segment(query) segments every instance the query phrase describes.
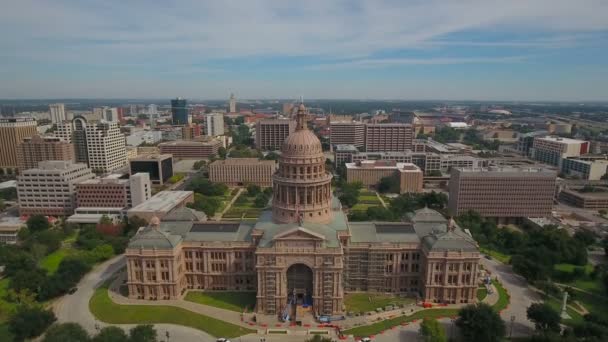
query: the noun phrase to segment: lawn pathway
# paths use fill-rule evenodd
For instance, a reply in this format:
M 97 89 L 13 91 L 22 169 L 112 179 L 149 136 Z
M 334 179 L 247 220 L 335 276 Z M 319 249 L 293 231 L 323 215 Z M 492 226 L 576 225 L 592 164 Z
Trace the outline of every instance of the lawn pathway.
M 222 211 L 221 213 L 216 213 L 213 218 L 214 221 L 220 221 L 223 216 L 232 206 L 236 200 L 240 197 L 242 193 L 245 189 L 241 187 L 235 196 L 233 196 L 231 200 L 225 207 Z
M 381 196 L 380 196 L 378 192 L 375 192 L 375 194 L 383 206 L 384 208 L 388 208 L 387 204 L 385 202 Z

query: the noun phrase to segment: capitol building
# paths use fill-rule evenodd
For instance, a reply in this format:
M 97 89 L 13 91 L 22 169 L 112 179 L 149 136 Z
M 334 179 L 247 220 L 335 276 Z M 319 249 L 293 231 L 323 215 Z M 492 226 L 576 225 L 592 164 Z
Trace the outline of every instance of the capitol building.
M 200 222 L 192 209 L 181 208 L 163 217 L 162 221 L 155 217 L 133 237 L 126 251 L 129 297 L 136 299 L 161 300 L 182 298 L 188 290 L 227 291 L 256 291 L 256 313 L 282 315 L 288 307 L 300 305 L 311 307 L 315 314 L 338 314 L 344 312 L 344 295 L 350 292 L 371 292 L 410 296 L 434 303 L 475 303 L 480 255 L 476 242 L 451 220 L 428 208 L 417 210 L 403 222 L 349 222 L 331 188 L 332 175 L 325 168 L 325 159 L 319 139 L 306 126 L 306 109 L 302 103 L 298 109 L 296 130 L 283 142 L 278 169 L 273 177 L 272 209 L 263 212 L 257 222 Z

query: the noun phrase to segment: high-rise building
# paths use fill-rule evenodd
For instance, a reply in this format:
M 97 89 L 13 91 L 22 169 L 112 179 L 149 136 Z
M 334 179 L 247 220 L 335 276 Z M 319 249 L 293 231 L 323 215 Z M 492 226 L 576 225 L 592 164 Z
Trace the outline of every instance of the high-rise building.
M 65 111 L 65 107 L 63 103 L 58 103 L 54 104 L 50 104 L 49 107 L 50 117 L 52 124 L 56 124 L 63 121 L 67 119 L 66 113 Z
M 365 145 L 365 124 L 361 122 L 345 121 L 335 121 L 330 123 L 330 142 L 331 146 L 342 145 L 352 145 L 358 148 L 363 148 Z
M 263 187 L 268 187 L 272 186 L 272 176 L 277 168 L 277 163 L 273 160 L 260 160 L 256 158 L 227 158 L 229 159 L 215 161 L 209 165 L 209 178 L 210 182 L 223 183 L 230 186 L 241 186 L 250 184 L 254 184 Z
M 585 160 L 574 157 L 572 158 L 568 158 L 562 159 L 561 170 L 564 174 L 577 177 L 577 178 L 587 180 L 600 180 L 607 174 L 608 164 L 608 159 Z
M 19 210 L 21 215 L 28 215 L 37 214 L 57 216 L 66 216 L 72 214 L 76 205 L 76 184 L 94 178 L 95 176 L 86 164 L 80 163 L 75 164 L 71 161 L 44 161 L 39 163 L 37 168 L 25 170 L 17 177 L 17 190 L 19 202 Z
M 449 184 L 449 203 L 448 208 L 451 215 L 457 216 L 470 210 L 478 212 L 481 216 L 496 218 L 500 220 L 505 220 L 528 217 L 547 217 L 551 215 L 552 206 L 555 194 L 557 171 L 540 168 L 487 167 L 489 168 L 452 168 L 451 176 Z
M 294 108 L 295 108 L 293 103 L 289 102 L 287 103 L 283 103 L 282 106 L 282 114 L 287 117 L 291 117 Z
M 223 114 L 219 113 L 213 113 L 205 115 L 205 125 L 204 129 L 207 136 L 215 136 L 224 135 L 224 118 Z
M 17 147 L 18 165 L 20 170 L 24 170 L 38 167 L 38 163 L 42 161 L 53 160 L 74 160 L 74 145 L 65 141 L 60 137 L 35 135 L 26 139 Z
M 118 123 L 114 122 L 101 121 L 99 122 L 90 122 L 86 124 L 85 136 L 89 167 L 94 170 L 104 172 L 110 172 L 122 167 L 126 164 L 126 142 L 124 134 L 120 130 Z
M 256 123 L 255 142 L 257 148 L 263 150 L 279 150 L 287 137 L 288 136 L 295 131 L 296 124 L 294 120 L 286 119 L 264 119 L 266 120 L 261 120 Z
M 9 169 L 12 171 L 18 168 L 17 147 L 24 139 L 37 134 L 37 124 L 35 120 L 30 118 L 4 118 L 0 120 L 0 169 Z
M 182 126 L 182 139 L 185 140 L 192 140 L 202 135 L 202 129 L 201 125 L 194 123 Z
M 65 141 L 74 144 L 75 162 L 78 163 L 84 163 L 88 164 L 89 158 L 86 137 L 86 132 L 87 120 L 82 116 L 77 116 L 71 121 L 64 121 L 57 123 L 57 128 L 55 135 L 61 138 Z
M 570 157 L 576 157 L 588 153 L 591 144 L 587 141 L 551 136 L 546 136 L 544 137 L 535 137 L 534 139 L 532 148 L 530 149 L 532 158 L 540 162 L 556 166 L 561 166 L 562 159 Z
M 386 152 L 395 151 L 404 151 L 412 149 L 414 135 L 412 125 L 395 123 L 396 124 L 367 124 L 365 127 L 365 149 L 369 152 L 377 152 L 382 151 Z
M 129 170 L 130 174 L 143 173 L 148 173 L 149 177 L 153 184 L 163 185 L 169 178 L 173 176 L 173 157 L 169 154 L 148 154 L 138 156 L 129 160 Z
M 236 113 L 236 98 L 234 94 L 232 93 L 229 99 L 229 112 L 232 113 Z
M 171 100 L 171 105 L 172 121 L 173 125 L 185 125 L 189 123 L 189 117 L 186 99 L 179 97 L 178 98 Z
M 89 179 L 82 182 L 77 183 L 75 188 L 78 208 L 114 208 L 127 209 L 138 205 L 151 198 L 151 187 L 149 175 L 146 173 L 137 173 L 132 175 L 127 179 L 121 178 L 121 175 L 112 175 L 102 178 Z
M 102 110 L 102 120 L 104 120 L 110 122 L 118 122 L 119 120 L 118 112 L 117 108 L 113 107 L 103 107 Z

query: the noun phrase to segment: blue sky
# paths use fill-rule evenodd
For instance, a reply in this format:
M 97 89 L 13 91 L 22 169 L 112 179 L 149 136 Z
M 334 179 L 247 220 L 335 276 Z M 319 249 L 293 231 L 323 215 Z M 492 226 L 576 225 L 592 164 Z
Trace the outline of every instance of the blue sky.
M 306 98 L 528 100 L 608 100 L 608 0 L 345 0 L 267 0 L 192 0 L 176 1 L 140 0 L 3 0 L 0 5 L 0 98 L 126 98 L 169 98 L 177 96 L 200 99 L 226 98 L 231 91 L 241 98 Z

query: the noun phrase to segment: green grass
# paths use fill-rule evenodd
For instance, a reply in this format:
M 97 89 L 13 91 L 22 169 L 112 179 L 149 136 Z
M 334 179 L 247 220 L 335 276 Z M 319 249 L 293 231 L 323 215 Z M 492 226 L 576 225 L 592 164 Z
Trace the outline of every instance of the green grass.
M 566 310 L 569 315 L 570 315 L 571 319 L 566 320 L 562 319 L 563 324 L 573 325 L 578 324 L 583 322 L 583 317 L 577 312 L 568 306 Z M 561 314 L 562 301 L 556 298 L 552 297 L 547 297 L 544 302 L 547 304 L 557 312 Z
M 479 302 L 482 302 L 484 300 L 488 293 L 487 294 L 487 290 L 485 287 L 481 287 L 477 289 L 477 298 Z
M 573 287 L 594 293 L 603 296 L 606 292 L 603 284 L 601 280 L 601 277 L 597 277 L 597 279 L 591 279 L 590 275 L 593 271 L 594 267 L 590 263 L 584 266 L 585 275 L 571 281 L 558 281 L 558 282 L 568 286 Z M 555 271 L 565 273 L 572 273 L 577 268 L 583 267 L 579 266 L 570 264 L 557 264 L 553 267 Z
M 588 311 L 597 315 L 605 320 L 608 320 L 608 298 L 601 296 L 589 294 L 579 291 L 572 289 L 572 295 L 569 300 L 570 301 L 578 300 Z
M 369 325 L 357 327 L 343 331 L 344 335 L 365 336 L 376 335 L 382 331 L 387 330 L 402 323 L 425 318 L 435 318 L 456 316 L 458 313 L 458 309 L 428 309 L 426 310 L 419 311 L 409 316 L 401 316 L 385 320 Z
M 238 312 L 242 312 L 245 310 L 252 311 L 256 302 L 256 292 L 212 292 L 190 291 L 185 295 L 185 300 L 200 304 L 212 306 L 224 309 Z
M 579 266 L 571 264 L 564 263 L 562 264 L 555 264 L 554 267 L 555 270 L 569 273 L 573 272 L 575 268 L 581 267 L 583 266 Z M 592 272 L 593 270 L 593 265 L 589 264 L 588 264 L 584 266 L 585 270 L 585 273 L 588 274 Z
M 505 309 L 508 305 L 510 301 L 510 296 L 500 282 L 495 281 L 491 281 L 497 290 L 499 297 L 499 298 L 496 303 L 492 306 L 496 312 L 499 312 Z
M 510 262 L 510 256 L 499 252 L 494 250 L 489 249 L 482 247 L 480 247 L 480 252 L 489 255 L 494 259 L 498 260 L 500 262 L 507 264 Z
M 214 336 L 232 338 L 255 332 L 253 330 L 245 328 L 214 318 L 196 313 L 183 309 L 170 306 L 156 305 L 120 305 L 112 302 L 108 295 L 108 282 L 95 291 L 89 302 L 89 307 L 94 316 L 101 321 L 112 324 L 148 324 L 165 323 L 186 326 L 204 331 Z
M 374 196 L 374 197 L 376 196 L 375 192 L 368 190 L 361 190 L 359 194 L 359 196 Z
M 358 203 L 352 207 L 351 210 L 352 211 L 366 211 L 369 207 L 373 207 L 380 206 L 379 202 L 378 205 L 372 204 Z
M 351 293 L 345 295 L 344 301 L 347 312 L 364 312 L 373 311 L 377 308 L 383 308 L 388 305 L 393 304 L 409 304 L 414 302 L 415 300 L 411 298 L 393 296 L 380 294 L 368 293 Z
M 69 236 L 67 236 L 63 239 L 63 243 L 70 244 L 74 243 L 75 242 L 77 238 L 79 233 L 78 230 L 74 230 Z
M 62 260 L 66 257 L 71 254 L 71 250 L 67 248 L 60 248 L 60 249 L 48 255 L 41 260 L 39 264 L 41 268 L 47 271 L 47 273 L 52 274 L 56 272 Z

